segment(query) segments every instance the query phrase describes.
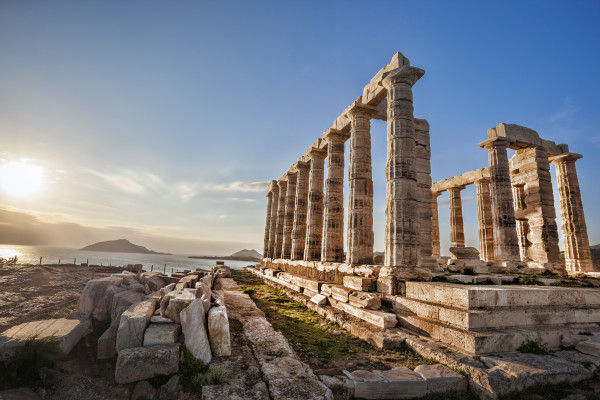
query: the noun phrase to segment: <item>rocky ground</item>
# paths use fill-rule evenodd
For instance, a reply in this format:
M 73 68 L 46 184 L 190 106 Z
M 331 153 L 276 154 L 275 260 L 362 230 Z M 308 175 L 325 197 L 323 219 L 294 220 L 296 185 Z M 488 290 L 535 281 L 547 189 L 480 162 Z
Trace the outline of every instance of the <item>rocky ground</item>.
M 30 265 L 19 264 L 0 266 L 0 272 L 0 332 L 1 332 L 15 325 L 39 319 L 67 317 L 76 310 L 78 299 L 87 281 L 94 275 L 98 277 L 107 276 L 115 272 L 120 272 L 121 268 L 113 267 L 86 267 L 70 265 Z

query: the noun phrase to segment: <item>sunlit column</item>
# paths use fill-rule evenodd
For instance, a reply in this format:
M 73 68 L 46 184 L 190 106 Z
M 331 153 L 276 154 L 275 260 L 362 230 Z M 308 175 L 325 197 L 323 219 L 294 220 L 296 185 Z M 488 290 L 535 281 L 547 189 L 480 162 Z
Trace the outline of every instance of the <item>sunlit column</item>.
M 466 187 L 462 186 L 456 186 L 448 189 L 450 197 L 450 217 L 451 239 L 451 247 L 465 247 L 465 242 L 463 220 L 462 208 L 461 191 Z
M 309 183 L 308 210 L 307 221 L 307 229 L 304 259 L 310 261 L 317 261 L 321 260 L 323 227 L 324 169 L 324 160 L 327 154 L 325 150 L 313 146 L 308 153 L 311 160 Z
M 304 251 L 306 236 L 307 208 L 308 204 L 308 191 L 310 168 L 310 163 L 298 161 L 296 168 L 298 172 L 297 177 L 297 182 L 295 203 L 293 229 L 292 232 L 292 239 L 291 260 L 303 260 L 304 256 Z

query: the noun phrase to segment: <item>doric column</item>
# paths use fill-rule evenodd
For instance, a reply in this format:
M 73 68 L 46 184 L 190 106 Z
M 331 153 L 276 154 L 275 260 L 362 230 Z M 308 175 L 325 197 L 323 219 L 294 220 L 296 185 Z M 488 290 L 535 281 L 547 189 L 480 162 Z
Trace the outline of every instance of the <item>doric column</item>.
M 349 138 L 349 134 L 338 130 L 329 129 L 324 133 L 323 138 L 328 142 L 327 159 L 327 177 L 325 185 L 324 216 L 324 222 L 321 260 L 331 262 L 344 262 L 343 239 L 343 227 L 344 223 L 343 212 L 343 186 L 344 164 L 344 143 Z
M 499 138 L 485 140 L 479 145 L 488 151 L 490 179 L 490 189 L 493 221 L 494 243 L 494 255 L 495 261 L 519 261 L 519 247 L 517 238 L 515 216 L 507 150 L 508 140 Z
M 292 235 L 292 239 L 291 260 L 303 260 L 304 256 L 304 251 L 306 236 L 307 208 L 308 204 L 308 191 L 309 181 L 310 163 L 298 161 L 296 169 L 298 170 L 295 202 L 294 217 Z
M 265 226 L 264 240 L 263 253 L 263 257 L 266 258 L 268 257 L 269 247 L 269 242 L 271 223 L 271 216 L 272 206 L 273 200 L 272 184 L 271 182 L 266 196 L 268 200 L 267 205 L 266 219 Z
M 441 258 L 440 243 L 439 219 L 438 214 L 438 197 L 442 194 L 439 192 L 432 192 L 432 245 L 432 255 L 437 259 Z
M 419 251 L 418 204 L 416 166 L 416 148 L 412 88 L 415 82 L 423 76 L 424 70 L 406 65 L 398 69 L 386 73 L 382 81 L 382 85 L 387 88 L 387 136 L 386 203 L 385 254 L 385 266 L 394 266 L 417 267 L 419 260 Z
M 373 227 L 373 188 L 371 154 L 371 146 L 370 123 L 372 108 L 356 101 L 348 113 L 351 123 L 349 177 L 349 187 L 347 249 L 347 262 L 351 264 L 373 264 L 373 246 L 374 242 Z
M 573 153 L 567 153 L 549 158 L 556 167 L 556 171 L 560 201 L 560 211 L 563 236 L 565 262 L 567 271 L 572 272 L 586 272 L 595 271 L 591 258 L 588 235 L 587 230 L 575 163 L 575 161 L 583 156 Z
M 310 261 L 321 261 L 323 229 L 323 216 L 324 160 L 327 153 L 325 150 L 313 146 L 308 153 L 311 160 L 309 183 L 307 229 L 304 259 Z
M 451 247 L 465 247 L 465 242 L 463 221 L 462 208 L 461 191 L 466 187 L 462 186 L 456 186 L 448 189 L 450 197 L 450 217 L 451 239 Z
M 489 179 L 485 178 L 477 181 L 475 181 L 477 197 L 478 217 L 478 228 L 480 259 L 487 262 L 494 260 L 494 247 L 493 228 L 490 192 Z
M 297 173 L 295 172 L 288 171 L 286 175 L 288 184 L 285 202 L 285 213 L 283 229 L 283 238 L 281 258 L 287 259 L 291 259 L 292 241 L 292 234 L 294 219 L 295 202 L 296 194 Z
M 529 231 L 530 233 L 528 220 L 525 216 L 525 211 L 527 207 L 525 200 L 525 185 L 523 184 L 512 186 L 515 212 L 515 218 L 517 238 L 519 246 L 519 252 L 520 260 L 524 262 L 529 261 L 528 255 L 528 251 L 531 244 L 528 239 Z
M 277 232 L 277 222 L 279 199 L 279 186 L 277 182 L 273 180 L 271 183 L 272 205 L 270 211 L 270 217 L 269 240 L 267 258 L 275 258 L 275 247 Z
M 276 234 L 275 249 L 274 258 L 282 258 L 283 244 L 284 231 L 285 219 L 285 209 L 287 190 L 287 181 L 283 178 L 278 181 L 279 191 L 279 196 L 277 212 L 277 223 Z

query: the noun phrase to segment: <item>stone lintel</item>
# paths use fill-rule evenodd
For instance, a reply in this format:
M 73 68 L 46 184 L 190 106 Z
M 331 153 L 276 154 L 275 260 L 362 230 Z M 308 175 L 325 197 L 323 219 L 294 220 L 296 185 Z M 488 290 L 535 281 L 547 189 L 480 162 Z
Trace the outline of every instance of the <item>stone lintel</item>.
M 549 157 L 549 160 L 553 163 L 563 161 L 575 161 L 583 157 L 581 154 L 580 154 L 568 152 L 563 154 Z
M 509 147 L 511 141 L 506 138 L 498 137 L 493 137 L 495 138 L 491 138 L 479 143 L 479 147 L 485 148 L 486 150 L 490 148 L 491 147 L 498 146 L 502 146 Z
M 444 191 L 448 191 L 450 188 L 469 185 L 481 180 L 485 179 L 489 180 L 489 169 L 486 167 L 464 173 L 464 174 L 443 180 L 436 182 L 432 184 L 432 192 L 436 192 L 440 193 Z
M 506 147 L 516 150 L 532 146 L 541 147 L 545 149 L 550 155 L 559 155 L 569 151 L 567 144 L 556 144 L 555 142 L 541 138 L 538 133 L 534 130 L 520 125 L 500 123 L 496 127 L 488 129 L 488 139 L 501 138 L 505 138 L 510 142 Z
M 392 70 L 398 69 L 406 65 L 410 65 L 409 59 L 405 57 L 399 52 L 395 53 L 390 62 L 379 71 L 363 89 L 363 103 L 371 105 L 378 105 L 384 100 L 387 94 L 387 90 L 380 84 L 384 74 Z

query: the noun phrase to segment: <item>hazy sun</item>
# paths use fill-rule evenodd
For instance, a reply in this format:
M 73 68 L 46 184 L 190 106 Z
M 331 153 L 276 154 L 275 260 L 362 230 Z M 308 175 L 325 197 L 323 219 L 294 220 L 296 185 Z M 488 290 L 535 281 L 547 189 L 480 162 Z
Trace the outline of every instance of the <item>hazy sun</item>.
M 0 166 L 0 187 L 5 194 L 16 197 L 30 197 L 38 193 L 43 187 L 45 179 L 43 168 L 25 161 L 13 161 Z

